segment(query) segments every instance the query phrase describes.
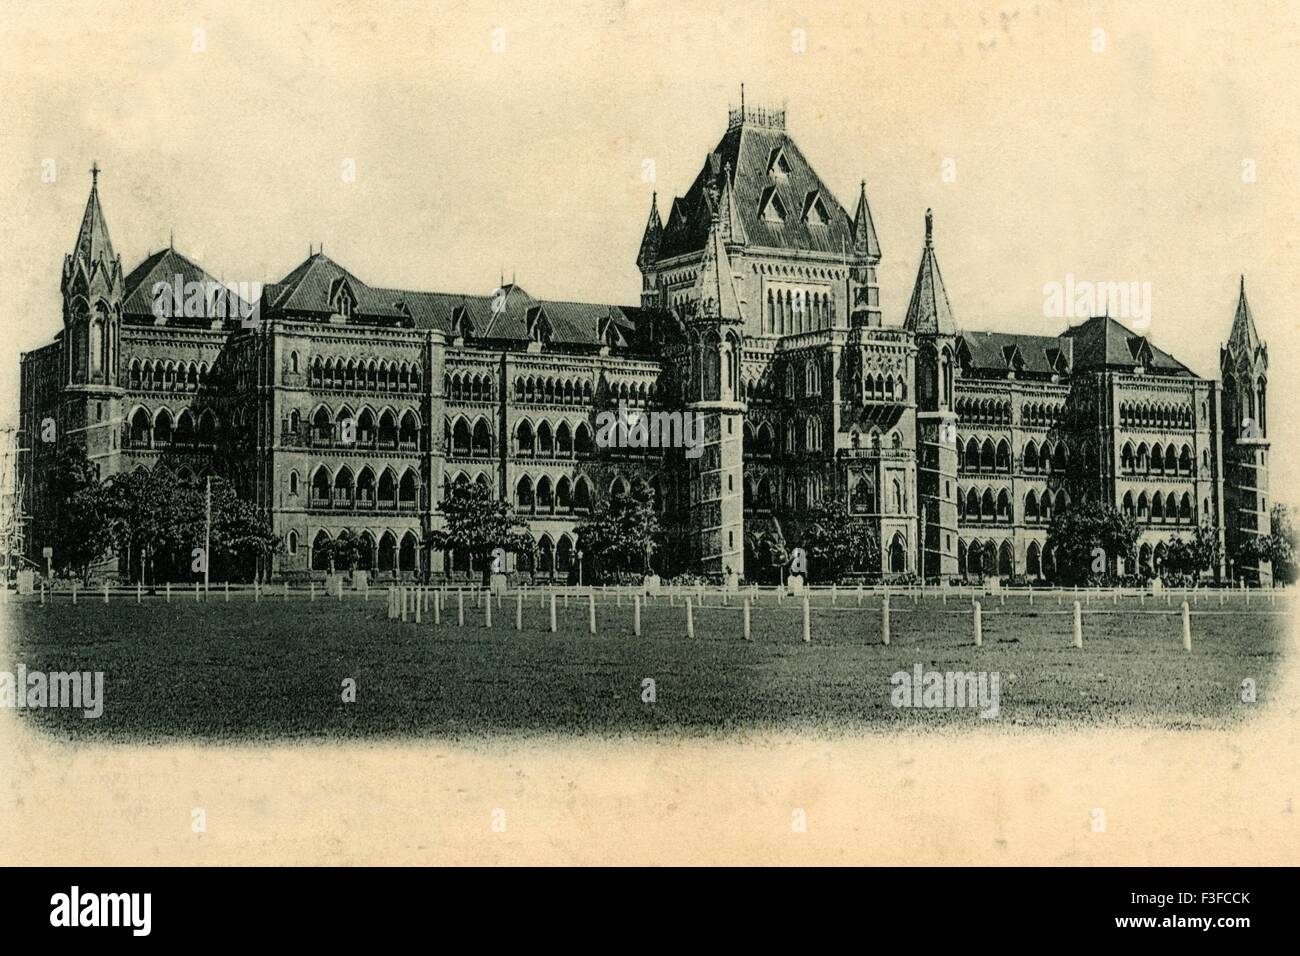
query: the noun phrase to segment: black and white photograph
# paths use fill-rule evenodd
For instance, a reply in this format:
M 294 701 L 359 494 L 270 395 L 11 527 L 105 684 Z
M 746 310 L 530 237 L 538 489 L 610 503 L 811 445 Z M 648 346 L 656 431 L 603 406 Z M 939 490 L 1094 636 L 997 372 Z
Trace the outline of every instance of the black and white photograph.
M 1293 3 L 417 3 L 128 3 L 15 4 L 0 23 L 1 262 L 8 329 L 1 342 L 0 765 L 19 769 L 0 792 L 0 856 L 19 865 L 152 867 L 378 865 L 1288 866 L 1297 863 L 1295 730 L 1296 350 L 1300 8 Z M 38 916 L 54 927 L 106 925 L 108 908 L 73 888 Z M 1180 900 L 1184 918 L 1249 928 L 1249 908 Z M 1115 933 L 1146 898 L 1090 914 Z

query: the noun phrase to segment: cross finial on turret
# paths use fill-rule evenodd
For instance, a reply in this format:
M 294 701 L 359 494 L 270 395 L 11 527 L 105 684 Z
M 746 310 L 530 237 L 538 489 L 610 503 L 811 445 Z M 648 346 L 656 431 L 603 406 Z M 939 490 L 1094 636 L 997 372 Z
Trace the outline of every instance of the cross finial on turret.
M 93 161 L 91 169 L 92 177 L 92 188 L 97 187 L 97 178 L 100 171 L 100 167 L 98 167 L 97 161 Z

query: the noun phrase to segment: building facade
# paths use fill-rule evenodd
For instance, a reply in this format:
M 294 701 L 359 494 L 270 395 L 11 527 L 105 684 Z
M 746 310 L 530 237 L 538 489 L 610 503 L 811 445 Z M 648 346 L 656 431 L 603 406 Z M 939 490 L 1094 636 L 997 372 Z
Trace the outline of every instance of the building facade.
M 1140 565 L 1158 569 L 1170 537 L 1207 523 L 1229 548 L 1268 532 L 1267 357 L 1243 288 L 1221 360 L 1222 384 L 1200 376 L 1111 317 L 1094 317 L 1053 337 L 960 330 L 941 276 L 929 211 L 915 285 L 904 316 L 884 321 L 876 272 L 882 255 L 863 182 L 850 216 L 786 131 L 785 113 L 741 107 L 685 194 L 673 200 L 663 220 L 654 199 L 636 260 L 643 278 L 639 306 L 539 300 L 512 282 L 482 296 L 373 287 L 319 251 L 248 301 L 170 246 L 126 272 L 112 246 L 94 175 L 83 221 L 62 270 L 63 328 L 50 345 L 23 355 L 21 385 L 22 473 L 27 515 L 39 516 L 47 505 L 44 475 L 54 445 L 40 440 L 43 423 L 84 446 L 102 475 L 166 466 L 184 476 L 225 475 L 260 507 L 285 546 L 266 575 L 287 579 L 325 572 L 323 543 L 347 531 L 363 543 L 363 565 L 378 574 L 437 579 L 476 574 L 467 556 L 429 551 L 421 542 L 442 521 L 437 504 L 456 484 L 481 483 L 516 505 L 538 546 L 512 570 L 544 580 L 578 574 L 577 524 L 604 499 L 639 487 L 653 492 L 671 543 L 660 552 L 663 568 L 762 579 L 774 573 L 770 555 L 798 544 L 808 510 L 831 497 L 871 524 L 881 547 L 852 570 L 882 578 L 1051 577 L 1055 570 L 1046 530 L 1053 514 L 1089 497 L 1112 503 L 1138 519 Z M 703 448 L 630 448 L 598 442 L 598 415 L 616 409 L 690 412 L 702 424 Z M 1232 568 L 1235 577 L 1267 583 L 1267 564 Z M 51 543 L 27 534 L 29 557 Z

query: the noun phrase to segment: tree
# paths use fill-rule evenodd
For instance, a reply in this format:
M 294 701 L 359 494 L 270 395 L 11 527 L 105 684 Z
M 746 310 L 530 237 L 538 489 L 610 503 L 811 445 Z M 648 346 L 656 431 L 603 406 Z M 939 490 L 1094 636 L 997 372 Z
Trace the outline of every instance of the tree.
M 1297 540 L 1296 531 L 1291 520 L 1288 507 L 1283 504 L 1275 504 L 1270 512 L 1272 534 L 1265 540 L 1264 557 L 1272 563 L 1273 581 L 1280 583 L 1292 583 L 1296 577 L 1295 555 Z
M 615 494 L 608 503 L 597 506 L 587 521 L 577 526 L 578 546 L 594 563 L 595 576 L 599 579 L 623 573 L 648 573 L 652 556 L 658 548 L 661 531 L 653 493 L 647 489 L 639 489 L 631 493 Z
M 531 553 L 534 544 L 526 523 L 517 517 L 510 503 L 500 499 L 487 486 L 476 483 L 454 486 L 451 495 L 440 503 L 438 511 L 445 517 L 446 527 L 427 531 L 424 540 L 425 546 L 442 551 L 463 551 L 468 553 L 473 561 L 479 561 L 486 581 L 492 570 L 491 558 L 497 549 L 515 553 Z
M 1218 567 L 1221 559 L 1221 551 L 1216 530 L 1210 524 L 1204 524 L 1195 529 L 1190 541 L 1185 541 L 1180 535 L 1169 539 L 1166 550 L 1165 567 L 1170 573 L 1195 578 Z
M 835 581 L 847 570 L 877 571 L 880 566 L 880 552 L 878 543 L 867 520 L 851 515 L 842 502 L 826 502 L 809 513 L 807 526 L 803 536 L 803 545 L 807 558 L 810 579 L 816 581 Z
M 112 516 L 113 544 L 133 558 L 139 555 L 143 577 L 149 580 L 187 578 L 192 574 L 194 549 L 202 547 L 205 522 L 206 489 L 180 480 L 166 467 L 147 471 L 141 469 L 111 477 L 106 486 L 108 509 Z M 210 553 L 204 556 L 210 570 L 225 564 L 221 573 L 228 577 L 232 566 L 247 565 L 269 556 L 281 546 L 262 512 L 251 502 L 239 497 L 231 485 L 218 479 L 212 482 L 212 522 L 209 543 Z
M 56 449 L 47 472 L 50 477 L 48 518 L 43 522 L 42 537 L 53 549 L 53 566 L 57 571 L 74 573 L 88 583 L 91 566 L 105 556 L 113 544 L 113 521 L 106 494 L 95 471 L 95 467 L 87 458 L 81 445 L 69 444 Z
M 1138 533 L 1136 521 L 1112 505 L 1092 500 L 1084 500 L 1071 508 L 1054 514 L 1048 529 L 1047 548 L 1055 550 L 1056 576 L 1062 583 L 1075 584 L 1097 583 L 1104 579 L 1119 558 L 1132 565 Z

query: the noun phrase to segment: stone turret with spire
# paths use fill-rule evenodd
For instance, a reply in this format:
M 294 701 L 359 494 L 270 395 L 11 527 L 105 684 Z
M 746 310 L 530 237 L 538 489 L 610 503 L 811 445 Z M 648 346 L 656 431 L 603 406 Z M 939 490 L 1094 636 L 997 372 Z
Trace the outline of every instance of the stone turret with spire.
M 116 428 L 121 419 L 120 408 L 122 392 L 119 380 L 122 308 L 124 278 L 120 257 L 114 252 L 98 191 L 98 163 L 91 167 L 92 185 L 72 252 L 63 261 L 61 285 L 64 327 L 62 344 L 65 391 L 70 399 L 63 404 L 63 434 L 75 434 L 84 442 L 88 456 L 93 459 L 107 458 L 117 451 Z
M 1271 565 L 1259 556 L 1259 544 L 1272 533 L 1267 501 L 1269 489 L 1268 455 L 1269 441 L 1267 382 L 1268 374 L 1268 350 L 1258 333 L 1242 276 L 1240 280 L 1238 300 L 1227 344 L 1221 349 L 1220 364 L 1223 394 L 1224 495 L 1225 501 L 1224 543 L 1233 579 L 1262 584 L 1271 583 Z

